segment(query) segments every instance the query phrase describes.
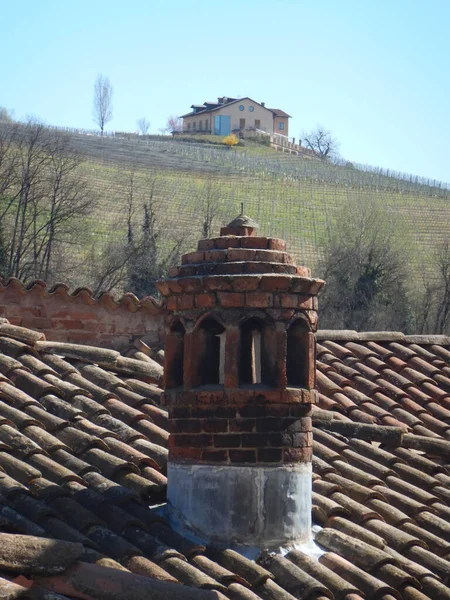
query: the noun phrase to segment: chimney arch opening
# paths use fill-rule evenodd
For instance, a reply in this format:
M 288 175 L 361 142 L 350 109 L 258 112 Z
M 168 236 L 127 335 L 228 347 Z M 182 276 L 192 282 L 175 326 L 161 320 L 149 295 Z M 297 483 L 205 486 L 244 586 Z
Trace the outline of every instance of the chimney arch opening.
M 265 385 L 271 387 L 275 387 L 275 381 L 274 358 L 275 348 L 274 339 L 275 329 L 272 323 L 267 322 L 264 318 L 251 317 L 240 323 L 239 366 L 239 386 L 258 385 Z
M 180 320 L 176 320 L 171 326 L 167 335 L 165 345 L 166 349 L 165 354 L 167 358 L 166 359 L 165 369 L 167 374 L 166 377 L 166 388 L 171 389 L 181 387 L 183 386 L 184 376 L 184 339 L 186 331 L 184 326 Z
M 308 325 L 304 319 L 299 318 L 292 322 L 288 328 L 287 333 L 287 354 L 286 365 L 287 383 L 288 387 L 297 387 L 304 388 L 308 387 L 309 361 L 309 348 L 310 338 Z
M 224 362 L 225 354 L 224 350 L 225 340 L 225 329 L 213 316 L 209 316 L 202 320 L 194 332 L 194 342 L 192 350 L 196 353 L 196 383 L 198 387 L 203 386 L 210 386 L 223 385 L 224 381 Z

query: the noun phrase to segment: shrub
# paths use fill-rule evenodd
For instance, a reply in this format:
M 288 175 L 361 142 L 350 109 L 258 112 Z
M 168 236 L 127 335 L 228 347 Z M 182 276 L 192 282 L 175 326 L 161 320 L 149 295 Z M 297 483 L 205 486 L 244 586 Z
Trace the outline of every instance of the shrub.
M 223 144 L 227 145 L 230 148 L 237 145 L 239 142 L 239 141 L 236 135 L 232 134 L 230 134 L 223 139 Z

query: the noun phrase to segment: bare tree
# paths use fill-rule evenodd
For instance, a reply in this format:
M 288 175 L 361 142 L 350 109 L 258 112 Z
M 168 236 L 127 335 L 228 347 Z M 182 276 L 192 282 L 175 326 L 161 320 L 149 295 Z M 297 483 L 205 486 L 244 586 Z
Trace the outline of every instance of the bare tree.
M 437 245 L 420 270 L 422 275 L 420 282 L 415 282 L 414 288 L 410 291 L 412 310 L 412 315 L 414 320 L 415 330 L 419 333 L 446 334 L 450 333 L 450 239 L 447 238 Z
M 137 126 L 139 131 L 142 135 L 146 135 L 147 134 L 149 130 L 151 125 L 150 121 L 147 120 L 146 117 L 141 117 L 141 118 L 137 120 Z
M 69 244 L 77 222 L 93 208 L 93 199 L 78 170 L 83 158 L 70 147 L 69 138 L 36 122 L 0 128 L 0 219 L 3 248 L 2 275 L 25 279 L 32 277 L 48 280 L 52 278 L 54 259 L 61 256 L 63 248 Z
M 98 253 L 94 247 L 91 251 L 91 269 L 92 279 L 91 286 L 95 295 L 102 291 L 121 290 L 125 289 L 141 297 L 150 294 L 159 295 L 155 282 L 166 274 L 168 268 L 180 261 L 182 252 L 187 250 L 192 244 L 191 236 L 192 232 L 181 223 L 174 223 L 172 216 L 168 214 L 166 198 L 162 195 L 161 182 L 157 176 L 144 174 L 137 169 L 136 165 L 132 165 L 131 169 L 120 174 L 118 181 L 121 191 L 121 197 L 125 198 L 121 213 L 118 218 L 116 231 L 123 231 L 122 236 L 116 236 Z
M 321 319 L 322 327 L 329 328 L 365 330 L 390 329 L 404 331 L 408 329 L 408 302 L 406 292 L 407 274 L 406 269 L 405 250 L 399 226 L 388 212 L 372 204 L 355 201 L 339 210 L 329 232 L 329 238 L 325 244 L 321 268 L 321 272 L 327 283 L 321 301 Z
M 94 122 L 99 126 L 102 135 L 103 135 L 105 126 L 108 122 L 112 120 L 113 115 L 112 102 L 113 89 L 108 78 L 103 76 L 102 74 L 98 74 L 94 86 L 93 115 Z
M 329 130 L 318 124 L 315 128 L 310 131 L 303 131 L 301 134 L 303 145 L 314 153 L 319 158 L 323 160 L 335 160 L 339 155 L 338 151 L 339 147 L 339 142 L 334 138 Z
M 207 238 L 211 237 L 213 232 L 215 223 L 223 210 L 223 204 L 221 201 L 221 189 L 219 184 L 210 178 L 209 177 L 199 191 L 200 197 L 200 206 L 202 222 L 202 237 Z
M 0 122 L 12 122 L 13 120 L 13 113 L 4 107 L 0 106 Z
M 170 115 L 167 120 L 166 125 L 163 132 L 172 133 L 173 136 L 177 133 L 181 132 L 183 129 L 183 120 L 179 117 L 172 115 Z

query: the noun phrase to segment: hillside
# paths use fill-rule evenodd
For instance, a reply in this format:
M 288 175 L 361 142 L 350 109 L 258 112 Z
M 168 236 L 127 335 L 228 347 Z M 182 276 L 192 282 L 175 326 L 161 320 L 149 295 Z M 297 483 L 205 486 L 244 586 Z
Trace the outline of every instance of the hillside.
M 266 147 L 251 144 L 231 150 L 225 147 L 158 139 L 101 138 L 87 135 L 72 135 L 72 144 L 87 155 L 83 173 L 99 196 L 94 219 L 86 223 L 83 233 L 85 240 L 96 240 L 96 247 L 126 233 L 124 222 L 130 172 L 134 171 L 134 197 L 135 219 L 139 219 L 139 207 L 147 199 L 151 187 L 153 205 L 159 224 L 183 235 L 183 245 L 188 248 L 201 233 L 205 216 L 209 215 L 213 230 L 217 231 L 220 224 L 238 214 L 242 201 L 245 211 L 260 223 L 262 235 L 285 237 L 298 263 L 315 267 L 330 224 L 337 210 L 345 204 L 362 203 L 375 203 L 384 207 L 400 225 L 412 262 L 418 266 L 426 262 L 432 248 L 445 237 L 450 236 L 450 190 L 442 183 L 382 172 L 375 169 L 362 170 L 351 166 L 343 167 L 282 154 Z

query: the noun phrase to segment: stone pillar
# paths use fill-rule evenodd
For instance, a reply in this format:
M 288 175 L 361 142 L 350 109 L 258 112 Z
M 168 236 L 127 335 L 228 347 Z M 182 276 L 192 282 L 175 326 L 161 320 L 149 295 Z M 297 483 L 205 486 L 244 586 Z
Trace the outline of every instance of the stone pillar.
M 222 230 L 219 238 L 199 240 L 197 251 L 182 256 L 182 266 L 170 270 L 169 278 L 159 284 L 170 312 L 166 327 L 178 337 L 166 354 L 166 371 L 179 373 L 179 365 L 183 363 L 184 373 L 179 386 L 165 390 L 163 401 L 169 410 L 170 428 L 168 475 L 168 504 L 183 524 L 211 541 L 273 548 L 307 541 L 310 537 L 312 436 L 311 429 L 311 405 L 317 400 L 314 385 L 315 357 L 314 337 L 317 321 L 317 295 L 324 281 L 312 278 L 309 269 L 295 265 L 282 240 L 255 236 L 256 223 L 241 215 Z M 184 349 L 184 359 L 178 353 Z

